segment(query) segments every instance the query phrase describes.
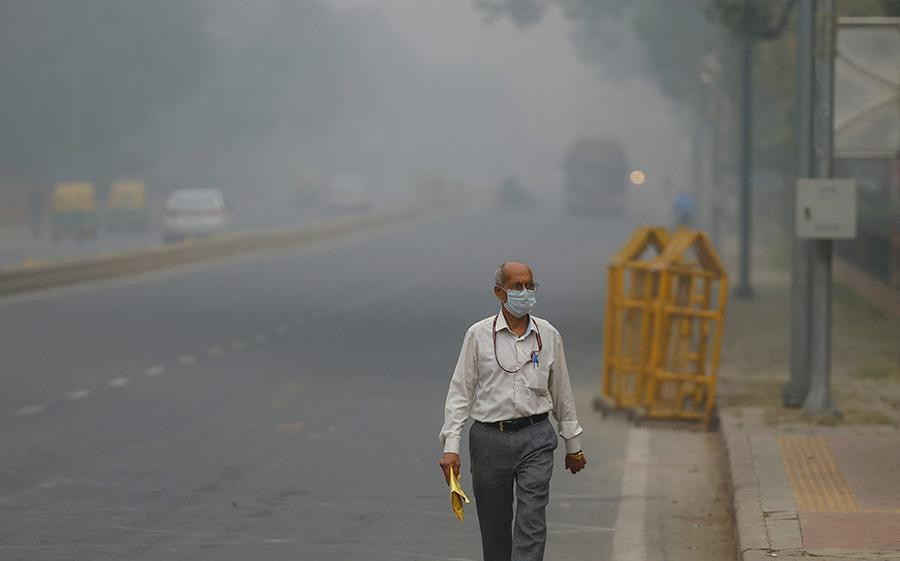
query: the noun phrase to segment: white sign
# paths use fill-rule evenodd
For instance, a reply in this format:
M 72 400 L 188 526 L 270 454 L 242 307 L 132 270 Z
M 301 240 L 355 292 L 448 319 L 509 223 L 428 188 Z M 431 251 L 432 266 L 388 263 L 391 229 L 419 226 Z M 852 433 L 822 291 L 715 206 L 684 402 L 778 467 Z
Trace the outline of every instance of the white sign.
M 813 179 L 801 178 L 797 180 L 796 215 L 796 236 L 802 239 L 844 239 L 856 237 L 857 208 L 856 201 L 856 182 L 851 179 Z

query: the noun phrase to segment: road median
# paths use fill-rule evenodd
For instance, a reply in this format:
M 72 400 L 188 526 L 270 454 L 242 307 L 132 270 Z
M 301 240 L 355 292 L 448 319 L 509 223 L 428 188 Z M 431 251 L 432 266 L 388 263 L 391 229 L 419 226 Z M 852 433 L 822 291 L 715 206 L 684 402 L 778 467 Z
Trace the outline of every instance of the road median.
M 253 251 L 291 247 L 368 229 L 412 218 L 420 213 L 418 208 L 412 207 L 370 215 L 344 218 L 300 229 L 291 229 L 251 233 L 237 233 L 206 239 L 190 240 L 173 244 L 148 247 L 137 250 L 107 253 L 81 258 L 63 259 L 23 266 L 0 268 L 0 296 L 4 296 L 86 282 L 125 276 L 194 263 L 233 256 Z

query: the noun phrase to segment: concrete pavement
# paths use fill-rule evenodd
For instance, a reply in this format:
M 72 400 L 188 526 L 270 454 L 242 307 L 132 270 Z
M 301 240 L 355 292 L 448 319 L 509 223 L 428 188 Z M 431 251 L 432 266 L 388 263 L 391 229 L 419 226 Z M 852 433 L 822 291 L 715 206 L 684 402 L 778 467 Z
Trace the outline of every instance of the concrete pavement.
M 783 559 L 807 558 L 870 560 L 900 558 L 900 433 L 891 429 L 817 427 L 800 430 L 768 425 L 760 408 L 726 410 L 722 414 L 722 433 L 727 445 L 732 482 L 738 547 L 743 559 L 748 561 L 776 557 Z

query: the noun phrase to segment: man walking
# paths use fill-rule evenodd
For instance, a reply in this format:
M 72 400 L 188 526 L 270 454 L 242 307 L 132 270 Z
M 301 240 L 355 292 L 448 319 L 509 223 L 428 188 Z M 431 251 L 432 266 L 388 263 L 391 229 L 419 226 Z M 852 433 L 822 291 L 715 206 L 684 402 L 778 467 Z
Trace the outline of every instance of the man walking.
M 539 561 L 543 559 L 546 537 L 545 509 L 549 499 L 549 488 L 558 437 L 547 416 L 552 412 L 566 447 L 565 467 L 574 474 L 583 469 L 587 462 L 581 450 L 580 436 L 582 429 L 577 419 L 560 333 L 547 321 L 530 315 L 538 286 L 529 267 L 523 263 L 507 262 L 496 270 L 494 293 L 502 305 L 499 313 L 475 324 L 467 331 L 446 399 L 444 424 L 440 434 L 444 452 L 439 464 L 448 480 L 450 468 L 458 475 L 460 467 L 459 449 L 463 425 L 470 416 L 475 420 L 469 432 L 469 447 L 475 499 L 482 539 L 484 561 Z M 513 509 L 515 487 L 515 515 Z

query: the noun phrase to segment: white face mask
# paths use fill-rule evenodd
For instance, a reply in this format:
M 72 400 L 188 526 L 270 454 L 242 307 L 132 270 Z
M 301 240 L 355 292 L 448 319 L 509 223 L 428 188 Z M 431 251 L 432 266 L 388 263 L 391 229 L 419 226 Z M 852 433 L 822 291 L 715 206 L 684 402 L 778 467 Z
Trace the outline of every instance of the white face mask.
M 519 291 L 515 290 L 504 289 L 507 294 L 507 300 L 503 305 L 513 316 L 520 318 L 530 313 L 536 302 L 536 298 L 535 291 L 529 291 L 525 289 Z

